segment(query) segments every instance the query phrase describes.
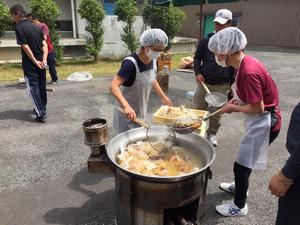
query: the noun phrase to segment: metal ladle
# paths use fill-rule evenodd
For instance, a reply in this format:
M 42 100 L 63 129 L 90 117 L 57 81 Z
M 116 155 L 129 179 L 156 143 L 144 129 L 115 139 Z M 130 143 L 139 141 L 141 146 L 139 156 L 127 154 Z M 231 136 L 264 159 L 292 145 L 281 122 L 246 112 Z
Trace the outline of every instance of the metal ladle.
M 220 109 L 203 118 L 199 118 L 195 120 L 191 120 L 194 121 L 192 125 L 190 126 L 185 126 L 187 127 L 181 126 L 183 127 L 178 126 L 177 127 L 178 123 L 182 121 L 183 123 L 188 120 L 186 119 L 178 120 L 176 121 L 172 124 L 173 128 L 176 133 L 185 134 L 191 133 L 193 132 L 201 126 L 202 122 L 207 120 L 211 117 L 217 114 L 222 110 Z M 206 91 L 205 100 L 209 105 L 217 108 L 222 107 L 227 101 L 227 96 L 224 95 L 220 93 L 214 92 L 210 92 L 210 91 L 204 82 L 201 82 L 202 85 L 205 91 Z
M 145 128 L 146 128 L 146 134 L 147 140 L 151 147 L 158 152 L 164 152 L 168 151 L 173 147 L 176 140 L 176 136 L 175 131 L 172 127 L 168 126 L 166 126 L 166 128 L 165 135 L 158 135 L 160 136 L 155 135 L 155 129 L 151 129 L 151 126 L 150 126 L 144 121 L 136 117 L 133 121 L 134 122 Z M 122 108 L 118 107 L 116 107 L 117 110 L 124 114 L 126 114 L 126 113 Z
M 205 97 L 204 97 L 206 102 L 211 106 L 218 108 L 223 106 L 227 101 L 227 96 L 226 96 L 223 94 L 215 92 L 210 92 L 210 91 L 204 82 L 201 82 L 201 83 L 203 87 L 206 92 Z
M 149 127 L 149 125 L 144 121 L 136 117 L 133 121 L 134 122 L 141 126 L 142 127 L 146 128 L 147 130 Z M 115 108 L 120 112 L 124 114 L 126 114 L 126 112 L 121 108 L 116 106 Z
M 186 119 L 180 120 L 175 121 L 172 125 L 173 130 L 177 133 L 182 134 L 188 134 L 193 132 L 201 126 L 202 122 L 207 120 L 211 117 L 221 112 L 222 109 L 220 109 L 212 113 L 207 116 L 203 117 L 200 117 L 197 119 L 192 120 L 194 121 L 193 125 L 185 127 L 178 127 L 176 126 L 176 122 L 181 121 L 186 121 Z

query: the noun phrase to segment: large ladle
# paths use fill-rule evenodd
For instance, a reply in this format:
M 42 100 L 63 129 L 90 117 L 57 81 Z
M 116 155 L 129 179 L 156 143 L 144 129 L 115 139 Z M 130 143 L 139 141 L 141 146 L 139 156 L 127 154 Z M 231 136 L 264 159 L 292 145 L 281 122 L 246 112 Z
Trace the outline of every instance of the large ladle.
M 172 128 L 176 133 L 183 134 L 188 134 L 193 132 L 201 126 L 202 122 L 207 120 L 211 117 L 221 112 L 222 108 L 204 117 L 200 117 L 197 119 L 192 120 L 194 121 L 192 125 L 190 126 L 182 126 L 184 127 L 177 126 L 178 122 L 185 122 L 186 120 L 187 119 L 180 120 L 180 119 L 174 122 L 173 121 Z
M 179 126 L 177 125 L 181 122 L 186 123 L 187 119 L 178 120 L 173 123 L 172 126 L 174 130 L 176 133 L 185 134 L 191 133 L 193 132 L 201 126 L 202 122 L 207 120 L 211 117 L 217 114 L 222 110 L 220 109 L 203 118 L 199 118 L 195 120 L 191 120 L 194 121 L 191 126 Z M 202 85 L 205 91 L 206 91 L 205 100 L 209 105 L 218 108 L 222 107 L 227 101 L 227 96 L 224 95 L 220 93 L 214 92 L 210 92 L 210 91 L 204 82 L 201 82 Z
M 144 121 L 136 117 L 133 121 L 134 122 L 143 127 L 148 129 L 149 127 L 149 125 Z M 126 112 L 121 108 L 116 106 L 115 108 L 120 112 L 124 114 L 126 114 Z
M 227 101 L 227 96 L 226 96 L 223 94 L 215 92 L 210 92 L 210 91 L 204 82 L 201 82 L 201 83 L 203 87 L 206 92 L 205 97 L 204 97 L 206 102 L 211 106 L 218 108 L 223 106 Z
M 170 150 L 173 146 L 176 140 L 176 136 L 175 131 L 172 127 L 166 126 L 166 128 L 165 135 L 160 135 L 159 137 L 155 137 L 154 139 L 153 135 L 152 130 L 155 131 L 155 129 L 151 129 L 151 126 L 150 126 L 144 121 L 136 117 L 133 121 L 134 122 L 143 127 L 147 129 L 146 132 L 146 134 L 148 142 L 152 148 L 158 152 L 165 152 Z M 127 113 L 121 108 L 117 106 L 116 105 L 116 109 L 122 113 L 125 114 Z

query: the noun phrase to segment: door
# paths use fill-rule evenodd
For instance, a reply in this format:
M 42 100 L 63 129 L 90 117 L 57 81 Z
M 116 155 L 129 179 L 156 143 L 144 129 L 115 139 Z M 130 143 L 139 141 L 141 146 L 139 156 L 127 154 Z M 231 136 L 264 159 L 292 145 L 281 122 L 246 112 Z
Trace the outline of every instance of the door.
M 214 21 L 214 16 L 205 16 L 204 19 L 203 35 L 203 38 L 207 37 L 208 34 L 214 31 L 214 24 L 213 19 Z
M 103 0 L 103 5 L 105 12 L 106 15 L 115 15 L 115 0 Z

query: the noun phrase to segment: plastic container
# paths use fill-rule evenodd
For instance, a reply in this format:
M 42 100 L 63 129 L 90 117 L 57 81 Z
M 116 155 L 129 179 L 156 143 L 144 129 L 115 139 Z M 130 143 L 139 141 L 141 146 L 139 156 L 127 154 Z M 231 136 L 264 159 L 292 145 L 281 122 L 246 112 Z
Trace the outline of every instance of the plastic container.
M 169 68 L 166 64 L 166 66 L 164 66 L 163 71 L 158 73 L 156 78 L 160 86 L 165 93 L 169 92 L 168 91 L 169 83 L 169 77 L 170 75 Z

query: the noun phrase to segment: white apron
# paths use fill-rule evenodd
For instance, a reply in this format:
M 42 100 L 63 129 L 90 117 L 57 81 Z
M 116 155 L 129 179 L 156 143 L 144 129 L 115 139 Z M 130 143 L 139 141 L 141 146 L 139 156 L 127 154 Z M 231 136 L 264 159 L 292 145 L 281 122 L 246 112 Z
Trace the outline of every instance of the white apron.
M 136 68 L 136 77 L 134 83 L 129 87 L 121 86 L 121 91 L 124 97 L 136 113 L 137 117 L 145 119 L 147 111 L 147 106 L 149 98 L 150 93 L 153 86 L 153 83 L 156 79 L 156 60 L 153 60 L 153 69 L 140 73 L 138 65 L 136 61 L 133 57 L 128 57 L 123 60 L 129 60 L 133 62 Z M 125 115 L 118 111 L 119 110 L 114 109 L 114 113 L 113 126 L 114 130 L 120 133 L 133 128 L 138 127 L 138 125 L 134 123 L 130 120 Z M 117 100 L 115 104 L 118 104 Z
M 269 143 L 269 139 L 271 124 L 271 116 L 270 112 L 266 112 L 259 114 L 248 114 L 244 113 L 244 124 L 246 131 L 246 133 L 240 145 L 240 147 L 236 162 L 243 166 L 247 167 L 251 169 L 265 169 L 267 166 L 267 162 Z M 231 86 L 233 92 L 234 98 L 238 103 L 240 105 L 245 105 L 245 103 L 238 97 L 237 92 L 236 82 Z M 236 81 L 237 79 L 238 74 L 237 72 Z

